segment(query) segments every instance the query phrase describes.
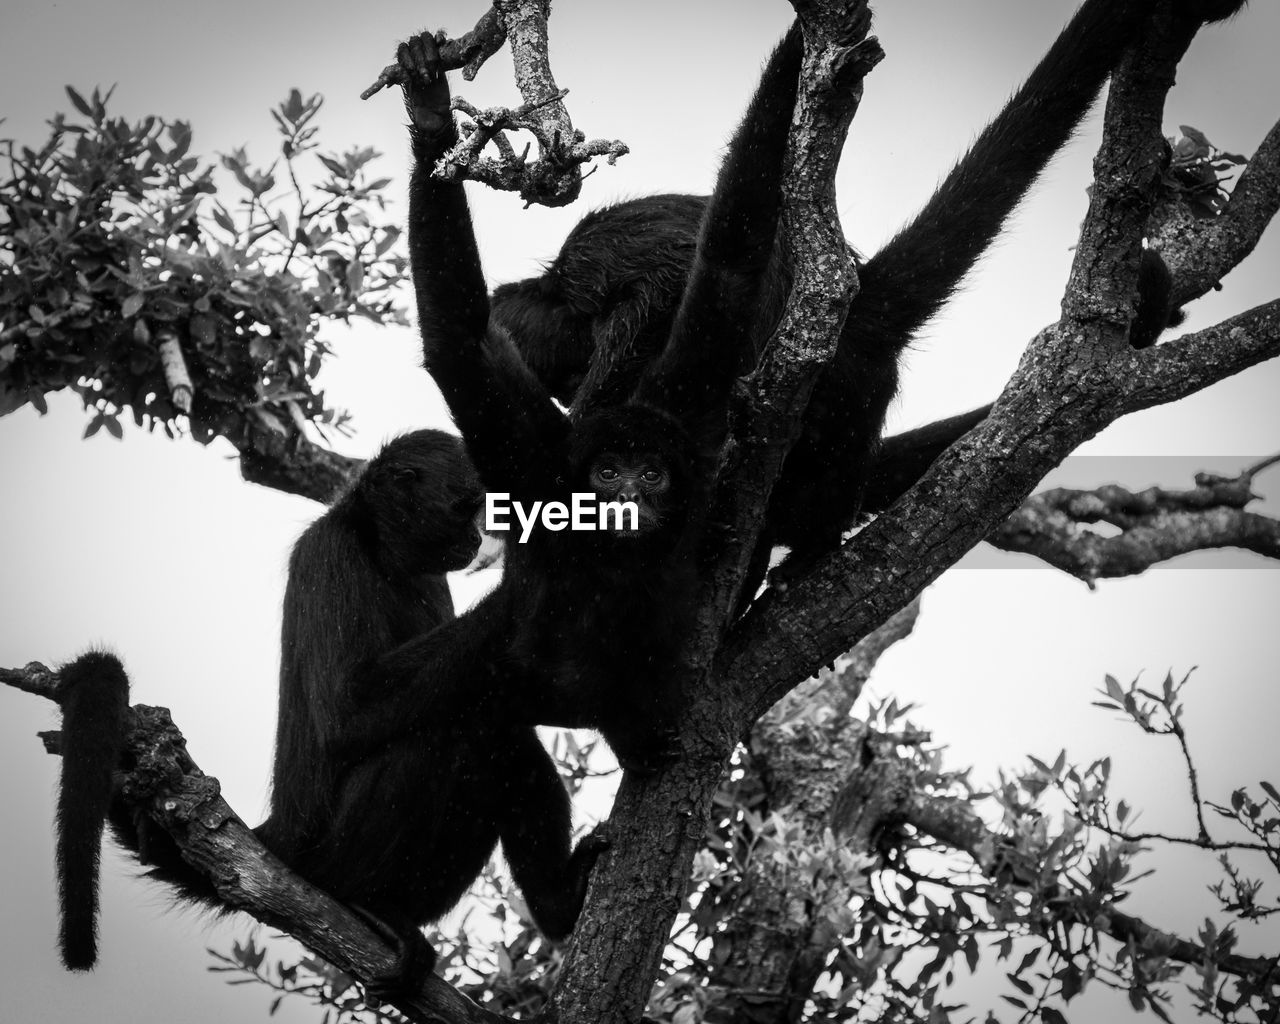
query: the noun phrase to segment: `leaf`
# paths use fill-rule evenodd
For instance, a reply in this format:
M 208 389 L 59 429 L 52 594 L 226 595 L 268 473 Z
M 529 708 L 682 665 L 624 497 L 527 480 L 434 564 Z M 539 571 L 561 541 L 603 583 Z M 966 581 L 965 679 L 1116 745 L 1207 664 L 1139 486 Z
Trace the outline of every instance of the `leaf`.
M 399 241 L 401 233 L 400 229 L 393 227 L 389 227 L 384 230 L 383 236 L 377 244 L 375 248 L 375 256 L 381 257 Z
M 1051 1007 L 1041 1007 L 1040 1013 L 1041 1019 L 1047 1024 L 1068 1024 L 1067 1020 L 1061 1012 Z
M 1206 148 L 1211 148 L 1211 144 L 1205 135 L 1197 129 L 1188 125 L 1180 125 L 1179 130 L 1184 136 L 1196 143 Z
M 1117 680 L 1108 673 L 1104 678 L 1107 695 L 1118 703 L 1124 704 L 1124 692 Z
M 317 154 L 317 157 L 330 172 L 337 177 L 346 177 L 346 168 L 337 160 L 322 154 Z
M 1008 981 L 1024 994 L 1029 996 L 1034 995 L 1034 988 L 1031 983 L 1011 973 L 1006 975 Z
M 1020 975 L 1032 966 L 1040 956 L 1042 951 L 1042 947 L 1036 946 L 1030 952 L 1025 955 L 1014 973 Z
M 69 85 L 64 87 L 67 94 L 73 104 L 80 113 L 87 117 L 92 117 L 93 113 L 92 109 L 88 103 L 79 92 Z
M 230 216 L 220 204 L 212 208 L 212 217 L 215 223 L 225 231 L 232 234 L 236 234 L 236 227 L 234 222 Z
M 197 346 L 210 346 L 216 341 L 216 326 L 212 316 L 204 314 L 197 314 L 190 318 L 189 327 L 190 335 Z
M 347 267 L 346 278 L 347 284 L 353 295 L 359 295 L 362 289 L 364 278 L 364 272 L 363 265 L 358 261 L 354 261 Z
M 143 306 L 145 299 L 143 294 L 135 292 L 127 297 L 121 305 L 121 314 L 124 319 L 131 319 L 137 315 Z

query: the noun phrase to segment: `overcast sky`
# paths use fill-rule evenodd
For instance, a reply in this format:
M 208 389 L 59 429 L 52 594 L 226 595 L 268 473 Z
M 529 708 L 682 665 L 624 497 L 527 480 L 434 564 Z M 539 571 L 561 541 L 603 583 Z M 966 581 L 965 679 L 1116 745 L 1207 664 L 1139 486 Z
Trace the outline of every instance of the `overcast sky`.
M 319 506 L 241 482 L 229 446 L 166 441 L 127 427 L 125 441 L 79 439 L 86 421 L 74 397 L 56 395 L 45 419 L 26 408 L 0 421 L 0 553 L 6 578 L 0 620 L 0 665 L 64 661 L 92 642 L 109 643 L 126 658 L 137 702 L 170 706 L 196 758 L 251 824 L 262 818 L 274 725 L 279 606 L 288 547 Z M 1094 592 L 1025 558 L 979 551 L 930 590 L 915 637 L 886 656 L 873 691 L 922 704 L 916 719 L 985 779 L 1029 753 L 1051 758 L 1064 745 L 1078 761 L 1113 754 L 1115 785 L 1147 813 L 1146 827 L 1187 833 L 1192 829 L 1176 750 L 1146 740 L 1088 704 L 1103 675 L 1195 671 L 1186 717 L 1205 795 L 1222 801 L 1233 786 L 1276 777 L 1275 619 L 1280 572 L 1238 555 L 1195 556 L 1136 580 L 1104 583 Z M 0 19 L 0 136 L 41 142 L 46 118 L 68 106 L 62 86 L 116 85 L 114 113 L 190 119 L 196 151 L 208 156 L 246 143 L 259 164 L 275 157 L 269 109 L 293 87 L 326 95 L 320 126 L 325 149 L 374 145 L 401 195 L 408 164 L 399 98 L 357 99 L 405 36 L 429 24 L 463 32 L 485 8 L 478 0 L 421 6 L 393 0 L 376 5 L 377 19 L 336 0 L 296 4 L 7 0 Z M 515 197 L 471 194 L 486 272 L 494 283 L 533 274 L 586 209 L 653 191 L 709 191 L 720 151 L 791 8 L 781 0 L 559 2 L 551 25 L 553 66 L 577 126 L 589 135 L 624 138 L 633 153 L 591 177 L 576 208 L 522 210 Z M 56 962 L 51 819 L 57 766 L 33 735 L 57 720 L 48 703 L 10 690 L 0 694 L 0 821 L 0 988 L 4 1020 L 221 1021 L 264 1019 L 270 995 L 257 987 L 228 988 L 205 972 L 207 944 L 225 949 L 248 920 L 213 926 L 189 913 L 168 912 L 162 888 L 137 880 L 130 862 L 112 853 L 104 862 L 101 966 L 92 976 L 67 976 Z M 869 253 L 907 218 L 1039 56 L 1075 5 L 1069 0 L 896 0 L 876 20 L 888 59 L 871 75 L 840 173 L 841 217 L 853 243 Z M 1080 219 L 1097 131 L 1096 115 L 1058 161 L 969 287 L 911 354 L 892 424 L 907 427 L 994 398 L 1033 332 L 1055 318 Z M 1272 362 L 1175 406 L 1131 416 L 1095 439 L 1066 469 L 1074 483 L 1184 486 L 1196 468 L 1235 473 L 1252 458 L 1280 450 L 1280 364 Z M 1280 5 L 1258 3 L 1234 25 L 1206 31 L 1193 48 L 1168 105 L 1166 131 L 1190 123 L 1225 149 L 1250 153 L 1278 115 Z M 353 411 L 358 434 L 343 450 L 365 456 L 395 432 L 448 422 L 420 362 L 413 331 L 364 328 L 327 335 L 339 352 L 323 381 L 331 401 Z M 1189 935 L 1212 906 L 1202 887 L 1214 877 L 1207 859 L 1152 857 L 1163 870 L 1127 906 Z M 1280 232 L 1274 228 L 1252 259 L 1192 310 L 1191 330 L 1274 297 L 1280 280 Z M 514 100 L 505 53 L 457 91 L 482 107 Z M 285 1004 L 276 1019 L 317 1022 L 318 1012 Z M 1280 471 L 1271 471 L 1258 489 L 1280 496 Z M 1275 951 L 1271 940 L 1245 935 L 1246 948 Z M 977 1009 L 994 1005 L 990 991 L 975 991 Z

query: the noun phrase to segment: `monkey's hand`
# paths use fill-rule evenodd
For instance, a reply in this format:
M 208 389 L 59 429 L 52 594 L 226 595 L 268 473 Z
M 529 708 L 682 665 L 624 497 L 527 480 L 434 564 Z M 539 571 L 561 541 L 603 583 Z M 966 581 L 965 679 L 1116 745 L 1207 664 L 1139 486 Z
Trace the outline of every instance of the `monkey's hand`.
M 399 76 L 416 151 L 422 146 L 438 154 L 453 144 L 456 137 L 450 106 L 450 91 L 446 76 L 440 67 L 439 43 L 445 38 L 443 33 L 434 34 L 425 31 L 398 45 L 397 54 Z

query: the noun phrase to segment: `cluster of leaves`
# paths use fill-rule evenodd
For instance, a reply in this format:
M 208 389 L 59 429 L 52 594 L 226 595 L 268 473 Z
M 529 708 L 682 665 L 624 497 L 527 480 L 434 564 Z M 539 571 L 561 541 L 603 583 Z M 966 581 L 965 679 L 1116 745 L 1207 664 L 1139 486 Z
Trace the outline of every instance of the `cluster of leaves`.
M 1172 737 L 1180 744 L 1199 832 L 1191 838 L 1137 831 L 1134 809 L 1110 795 L 1111 762 L 1105 757 L 1084 768 L 1068 765 L 1062 753 L 1052 766 L 1032 758 L 1032 769 L 1018 780 L 1018 788 L 1038 801 L 1042 794 L 1055 794 L 1066 801 L 1062 832 L 1081 853 L 1061 864 L 1063 888 L 1046 906 L 1052 913 L 1040 931 L 1049 960 L 1034 975 L 1038 988 L 1017 986 L 1028 995 L 1036 991 L 1040 1007 L 1050 994 L 1068 1002 L 1092 980 L 1125 991 L 1134 1010 L 1150 1009 L 1158 1018 L 1169 1022 L 1174 983 L 1182 982 L 1199 1013 L 1230 1024 L 1275 1020 L 1280 1012 L 1280 994 L 1271 978 L 1224 974 L 1218 966 L 1237 944 L 1236 928 L 1206 920 L 1199 933 L 1199 961 L 1189 965 L 1171 956 L 1168 938 L 1154 932 L 1128 940 L 1107 960 L 1102 955 L 1101 925 L 1137 881 L 1151 873 L 1133 871 L 1136 856 L 1153 843 L 1176 844 L 1217 851 L 1227 879 L 1212 888 L 1224 910 L 1240 921 L 1254 921 L 1280 910 L 1259 898 L 1264 882 L 1244 876 L 1233 864 L 1229 853 L 1261 854 L 1280 875 L 1280 795 L 1270 783 L 1260 783 L 1263 799 L 1255 800 L 1244 789 L 1233 792 L 1229 807 L 1202 802 L 1182 720 L 1185 708 L 1180 696 L 1191 675 L 1176 680 L 1170 672 L 1158 689 L 1147 689 L 1136 679 L 1126 685 L 1107 675 L 1097 706 L 1122 713 L 1147 735 Z M 1211 837 L 1202 811 L 1206 805 L 1234 823 L 1249 838 L 1217 841 Z
M 370 219 L 383 209 L 387 178 L 370 180 L 367 169 L 379 154 L 368 148 L 318 157 L 319 167 L 299 160 L 317 148 L 315 120 L 322 97 L 303 98 L 296 89 L 271 113 L 282 140 L 280 159 L 266 169 L 252 167 L 243 149 L 222 156 L 219 171 L 192 154 L 189 124 L 150 116 L 136 123 L 108 115 L 106 97 L 95 90 L 89 98 L 67 88 L 78 117 L 54 116 L 48 140 L 36 150 L 5 140 L 0 159 L 0 415 L 29 402 L 44 412 L 44 394 L 70 387 L 95 414 L 85 435 L 104 427 L 118 438 L 126 407 L 138 425 L 162 426 L 171 437 L 186 412 L 193 435 L 203 443 L 222 435 L 243 449 L 263 430 L 290 437 L 308 422 L 341 430 L 347 416 L 328 407 L 313 382 L 329 349 L 318 335 L 325 322 L 360 316 L 379 324 L 406 322 L 391 298 L 406 274 L 407 260 L 394 252 L 400 229 Z M 315 169 L 318 183 L 304 187 L 299 176 Z
M 1229 197 L 1224 185 L 1236 169 L 1247 164 L 1247 157 L 1217 149 L 1202 132 L 1191 126 L 1179 125 L 1180 136 L 1167 138 L 1172 150 L 1171 161 L 1162 178 L 1161 189 L 1165 196 L 1178 200 L 1199 217 L 1212 217 L 1222 212 Z

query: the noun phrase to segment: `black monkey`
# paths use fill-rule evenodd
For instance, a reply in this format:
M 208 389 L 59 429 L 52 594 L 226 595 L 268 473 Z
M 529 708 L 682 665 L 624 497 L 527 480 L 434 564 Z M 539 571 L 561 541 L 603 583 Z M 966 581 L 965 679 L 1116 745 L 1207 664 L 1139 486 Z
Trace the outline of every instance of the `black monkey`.
M 468 634 L 428 648 L 422 639 L 455 618 L 444 574 L 467 565 L 480 543 L 475 521 L 483 493 L 458 437 L 426 429 L 391 440 L 367 466 L 352 488 L 302 534 L 292 553 L 284 603 L 279 710 L 270 815 L 254 830 L 265 845 L 304 877 L 387 927 L 400 945 L 403 970 L 386 984 L 415 982 L 434 963 L 434 953 L 416 929 L 446 914 L 480 872 L 499 841 L 536 922 L 556 940 L 569 934 L 580 909 L 590 868 L 605 845 L 602 836 L 589 836 L 570 852 L 570 802 L 554 765 L 530 725 L 514 725 L 481 695 L 493 689 L 479 684 L 488 636 L 482 615 Z M 209 880 L 185 863 L 173 841 L 116 800 L 111 809 L 112 829 L 123 846 L 146 855 L 155 876 L 176 886 L 185 896 L 217 906 L 218 898 Z M 73 707 L 65 711 L 68 765 L 79 763 L 86 736 Z M 71 829 L 72 815 L 62 814 L 62 845 L 81 850 L 88 842 L 89 820 Z M 101 787 L 73 820 L 101 815 Z M 400 655 L 405 647 L 432 651 L 432 675 L 423 672 L 421 657 Z M 92 765 L 115 765 L 107 749 L 92 753 Z M 92 966 L 92 949 L 75 966 Z M 76 911 L 64 901 L 64 916 Z
M 1069 138 L 1124 51 L 1135 40 L 1152 5 L 1149 0 L 1086 0 L 1021 88 L 983 132 L 912 221 L 860 267 L 861 290 L 852 303 L 834 359 L 814 389 L 802 435 L 793 448 L 772 496 L 763 543 L 784 543 L 793 550 L 792 575 L 835 544 L 862 511 L 874 510 L 865 491 L 875 477 L 901 479 L 912 461 L 895 468 L 876 455 L 886 409 L 898 386 L 898 358 L 918 331 L 942 308 L 1050 159 Z M 544 275 L 495 289 L 492 314 L 542 381 L 578 415 L 618 402 L 659 350 L 683 290 L 704 197 L 661 195 L 625 202 L 588 215 L 571 233 Z M 1140 268 L 1140 303 L 1129 337 L 1135 348 L 1151 345 L 1165 326 L 1181 320 L 1170 308 L 1168 272 L 1158 254 L 1145 251 Z M 789 286 L 789 269 L 780 260 L 773 266 L 757 342 L 769 335 Z M 1185 17 L 1215 21 L 1237 12 L 1245 0 L 1178 0 Z M 955 417 L 956 437 L 974 424 Z
M 672 675 L 692 615 L 696 572 L 695 547 L 716 455 L 723 441 L 730 388 L 759 314 L 756 305 L 776 234 L 783 155 L 797 87 L 801 49 L 799 29 L 793 28 L 764 71 L 763 81 L 733 139 L 696 235 L 692 260 L 658 355 L 617 405 L 571 420 L 529 371 L 504 331 L 489 329 L 489 305 L 463 188 L 431 177 L 432 168 L 457 138 L 433 38 L 425 34 L 400 47 L 399 56 L 416 166 L 411 180 L 409 238 L 425 360 L 459 425 L 486 488 L 528 504 L 535 500 L 568 502 L 571 492 L 589 492 L 606 499 L 626 493 L 640 504 L 639 529 L 585 533 L 535 528 L 527 543 L 508 543 L 503 582 L 480 609 L 510 622 L 505 653 L 524 679 L 504 700 L 541 722 L 598 727 L 626 768 L 647 768 L 666 752 L 680 703 Z

